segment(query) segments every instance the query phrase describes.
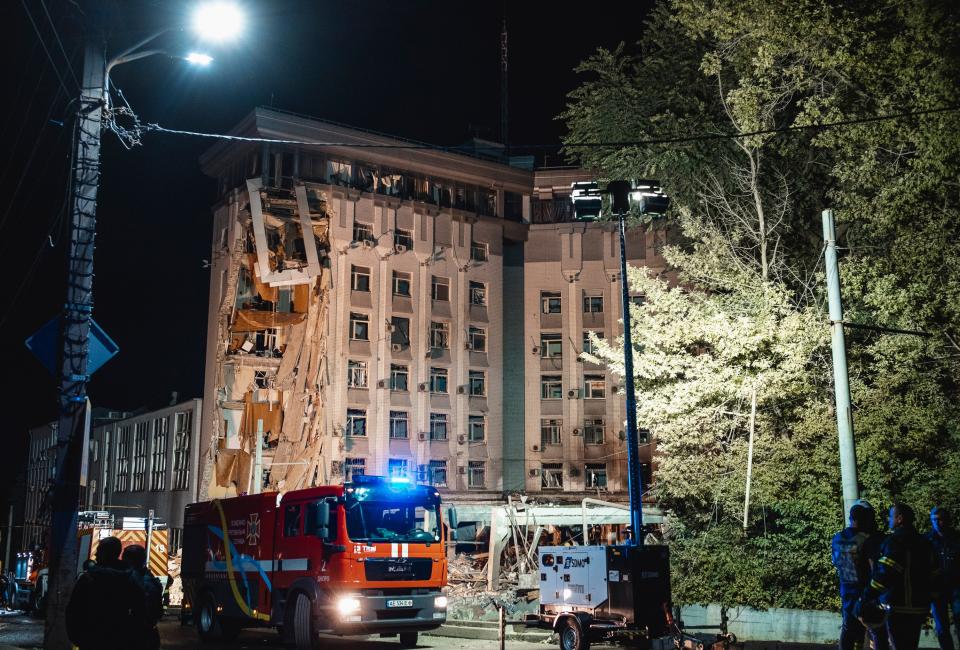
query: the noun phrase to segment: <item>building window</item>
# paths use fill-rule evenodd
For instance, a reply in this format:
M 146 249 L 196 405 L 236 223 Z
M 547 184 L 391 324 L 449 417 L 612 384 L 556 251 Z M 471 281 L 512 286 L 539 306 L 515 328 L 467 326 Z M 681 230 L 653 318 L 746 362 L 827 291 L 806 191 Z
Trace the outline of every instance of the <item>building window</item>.
M 410 337 L 409 333 L 410 323 L 410 319 L 404 317 L 392 316 L 390 323 L 390 337 L 392 345 L 398 345 L 404 348 L 409 347 L 410 343 Z
M 394 391 L 408 391 L 408 365 L 391 364 L 390 389 Z
M 361 458 L 346 458 L 343 465 L 344 476 L 345 482 L 349 482 L 353 480 L 358 476 L 365 475 L 365 459 Z
M 557 375 L 543 375 L 541 378 L 541 399 L 562 399 L 562 383 L 561 376 Z
M 541 487 L 545 490 L 559 490 L 563 489 L 563 467 L 562 463 L 543 463 L 541 469 Z
M 447 486 L 447 460 L 430 460 L 428 465 L 429 477 L 430 483 L 435 486 Z
M 562 358 L 562 335 L 559 333 L 541 333 L 541 339 L 540 346 L 541 357 L 546 358 Z
M 486 352 L 486 330 L 482 328 L 470 326 L 468 332 L 468 349 L 472 351 L 481 352 Z
M 561 298 L 559 292 L 551 292 L 541 291 L 541 312 L 544 314 L 561 314 Z
M 646 302 L 645 294 L 631 294 L 629 298 L 630 302 L 639 307 L 642 307 Z
M 448 372 L 446 368 L 431 367 L 430 372 L 429 383 L 430 393 L 448 393 Z
M 354 291 L 370 292 L 370 269 L 367 267 L 351 266 L 351 289 Z
M 363 361 L 348 360 L 348 387 L 355 388 L 367 388 L 368 382 L 367 362 Z
M 130 449 L 131 427 L 129 426 L 120 427 L 117 442 L 117 467 L 114 488 L 114 492 L 122 492 L 127 491 L 129 478 L 130 466 Z
M 295 537 L 301 534 L 301 504 L 290 504 L 285 506 L 284 511 L 283 537 Z
M 650 437 L 650 433 L 648 429 L 640 428 L 642 429 L 638 429 L 638 442 L 645 443 L 649 442 Z
M 391 439 L 408 439 L 408 414 L 404 411 L 390 411 L 390 432 L 389 434 Z
M 136 492 L 144 491 L 147 459 L 147 437 L 149 426 L 149 421 L 145 421 L 136 423 L 134 433 L 132 482 L 131 491 Z
M 434 301 L 449 301 L 449 279 L 444 277 L 436 276 L 432 276 L 431 291 L 431 296 Z
M 597 338 L 602 340 L 604 337 L 603 332 L 587 330 L 583 332 L 583 352 L 592 355 L 597 355 L 598 346 L 592 339 L 590 335 L 591 333 Z
M 470 304 L 484 306 L 487 304 L 486 293 L 486 287 L 485 283 L 473 281 L 469 281 L 469 296 Z
M 468 415 L 468 442 L 483 442 L 485 439 L 485 418 L 481 415 Z
M 360 242 L 371 241 L 375 241 L 372 230 L 372 225 L 356 222 L 354 222 L 353 229 L 353 241 Z
M 606 464 L 596 464 L 589 463 L 585 465 L 585 488 L 607 489 L 607 473 Z
M 583 309 L 584 313 L 603 313 L 603 295 L 584 295 L 583 300 Z
M 484 262 L 488 260 L 488 256 L 489 248 L 487 243 L 472 242 L 471 247 L 471 261 Z
M 545 447 L 549 445 L 557 445 L 561 444 L 561 439 L 562 419 L 541 419 L 541 447 Z
M 604 440 L 604 431 L 605 423 L 603 418 L 595 418 L 593 419 L 588 419 L 584 421 L 584 428 L 583 432 L 585 444 L 603 444 Z
M 394 231 L 394 245 L 405 247 L 406 250 L 411 250 L 413 247 L 413 235 L 412 231 L 396 228 Z
M 350 338 L 353 340 L 361 340 L 365 341 L 369 340 L 369 316 L 364 313 L 350 312 Z
M 411 278 L 410 273 L 395 271 L 393 271 L 393 294 L 396 295 L 409 297 L 411 294 Z
M 430 328 L 430 347 L 440 349 L 449 349 L 449 323 L 433 321 Z
M 485 386 L 485 372 L 480 370 L 470 370 L 468 374 L 468 394 L 471 396 L 475 396 L 482 397 L 486 395 Z
M 485 488 L 485 461 L 468 461 L 467 477 L 468 481 L 468 488 Z
M 429 436 L 431 441 L 445 441 L 448 439 L 447 432 L 447 415 L 443 413 L 430 413 L 430 427 Z
M 367 415 L 365 409 L 348 409 L 347 414 L 346 435 L 354 437 L 366 437 Z
M 604 399 L 606 391 L 606 382 L 603 375 L 584 375 L 584 397 L 588 399 Z
M 150 489 L 153 491 L 161 491 L 166 489 L 167 449 L 168 429 L 169 419 L 165 417 L 161 418 L 155 418 L 153 422 L 153 438 L 151 448 L 151 472 Z
M 408 474 L 409 472 L 409 461 L 406 459 L 396 459 L 392 458 L 388 460 L 388 478 L 409 478 Z
M 192 411 L 175 413 L 174 420 L 174 490 L 185 490 L 189 488 L 190 478 L 190 451 L 192 427 Z

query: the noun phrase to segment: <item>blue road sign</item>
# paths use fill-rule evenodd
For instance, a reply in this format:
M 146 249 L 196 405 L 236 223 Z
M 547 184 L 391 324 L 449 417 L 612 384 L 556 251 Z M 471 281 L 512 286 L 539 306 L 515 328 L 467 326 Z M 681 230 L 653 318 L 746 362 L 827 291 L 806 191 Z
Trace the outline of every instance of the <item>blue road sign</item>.
M 59 376 L 60 371 L 59 364 L 61 348 L 61 340 L 62 316 L 58 315 L 43 326 L 25 341 L 26 346 L 38 359 L 45 368 L 55 377 Z M 118 353 L 119 347 L 92 318 L 90 324 L 87 375 L 91 375 Z

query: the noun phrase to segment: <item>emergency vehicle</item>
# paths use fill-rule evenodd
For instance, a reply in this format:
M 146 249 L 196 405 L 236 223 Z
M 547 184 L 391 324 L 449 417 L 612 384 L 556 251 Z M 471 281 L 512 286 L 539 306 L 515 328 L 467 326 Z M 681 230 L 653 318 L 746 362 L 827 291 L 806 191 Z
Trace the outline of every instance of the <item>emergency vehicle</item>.
M 441 514 L 439 493 L 432 487 L 370 476 L 356 476 L 351 483 L 280 493 L 271 492 L 191 504 L 186 507 L 181 575 L 184 592 L 183 616 L 191 616 L 203 641 L 228 641 L 244 627 L 276 626 L 285 640 L 302 649 L 314 647 L 321 633 L 341 635 L 365 634 L 398 635 L 402 647 L 415 647 L 419 631 L 437 628 L 445 622 L 447 599 L 440 591 L 446 584 L 445 532 Z

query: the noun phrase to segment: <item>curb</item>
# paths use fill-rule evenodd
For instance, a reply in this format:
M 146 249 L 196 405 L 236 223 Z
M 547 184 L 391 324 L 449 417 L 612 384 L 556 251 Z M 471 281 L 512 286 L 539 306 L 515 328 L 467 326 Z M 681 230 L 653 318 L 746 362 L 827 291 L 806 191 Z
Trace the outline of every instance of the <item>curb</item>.
M 497 641 L 499 637 L 498 624 L 494 622 L 480 621 L 463 621 L 463 623 L 452 624 L 448 623 L 436 629 L 422 632 L 422 634 L 439 637 L 473 639 L 492 641 Z M 505 640 L 512 641 L 542 642 L 553 636 L 550 632 L 543 630 L 531 630 L 522 625 L 507 624 L 505 628 Z

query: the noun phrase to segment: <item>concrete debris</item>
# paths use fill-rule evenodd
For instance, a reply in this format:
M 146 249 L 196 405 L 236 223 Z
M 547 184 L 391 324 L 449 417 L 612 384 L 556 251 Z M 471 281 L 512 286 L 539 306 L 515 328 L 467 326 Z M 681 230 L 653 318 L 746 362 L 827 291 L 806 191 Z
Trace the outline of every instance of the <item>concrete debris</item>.
M 180 575 L 181 571 L 182 552 L 180 551 L 174 556 L 170 556 L 168 560 L 168 575 L 172 578 L 172 582 L 168 588 L 169 606 L 178 607 L 182 604 L 183 596 L 182 584 Z

